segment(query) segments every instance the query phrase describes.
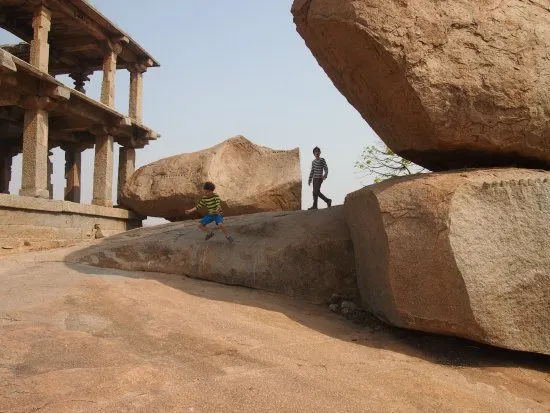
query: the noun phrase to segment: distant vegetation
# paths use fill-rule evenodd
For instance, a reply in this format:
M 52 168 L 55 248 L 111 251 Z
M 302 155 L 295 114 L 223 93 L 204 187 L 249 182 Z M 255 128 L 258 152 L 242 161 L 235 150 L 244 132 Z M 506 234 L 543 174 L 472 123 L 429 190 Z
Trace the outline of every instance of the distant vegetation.
M 395 153 L 383 143 L 375 145 L 367 146 L 362 153 L 359 161 L 356 161 L 355 166 L 363 177 L 373 176 L 375 184 L 389 178 L 393 177 L 416 174 L 417 173 L 428 172 L 428 170 L 408 160 L 401 157 Z

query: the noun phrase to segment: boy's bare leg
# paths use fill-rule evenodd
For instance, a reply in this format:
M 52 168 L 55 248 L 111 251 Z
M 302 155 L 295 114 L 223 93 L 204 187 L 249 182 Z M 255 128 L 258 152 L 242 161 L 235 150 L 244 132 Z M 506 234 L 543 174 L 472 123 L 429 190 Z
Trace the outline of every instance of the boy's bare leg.
M 201 224 L 198 224 L 198 228 L 207 233 L 209 233 L 212 231 L 209 231 L 207 227 Z
M 227 240 L 231 242 L 233 242 L 233 238 L 229 234 L 227 230 L 227 229 L 224 224 L 220 224 L 219 227 L 226 237 Z
M 208 240 L 214 236 L 214 232 L 210 231 L 207 227 L 202 224 L 199 224 L 198 227 L 203 231 L 207 233 L 205 240 Z

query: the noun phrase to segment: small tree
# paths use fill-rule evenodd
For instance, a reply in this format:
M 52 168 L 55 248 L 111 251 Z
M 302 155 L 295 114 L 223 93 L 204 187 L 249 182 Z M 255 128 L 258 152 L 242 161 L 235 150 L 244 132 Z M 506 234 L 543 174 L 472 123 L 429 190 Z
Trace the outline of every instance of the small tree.
M 425 172 L 429 171 L 424 168 L 414 163 L 395 154 L 392 150 L 382 143 L 375 145 L 367 146 L 362 153 L 359 161 L 356 161 L 355 166 L 360 171 L 363 176 L 374 176 L 374 182 L 378 183 L 388 178 Z

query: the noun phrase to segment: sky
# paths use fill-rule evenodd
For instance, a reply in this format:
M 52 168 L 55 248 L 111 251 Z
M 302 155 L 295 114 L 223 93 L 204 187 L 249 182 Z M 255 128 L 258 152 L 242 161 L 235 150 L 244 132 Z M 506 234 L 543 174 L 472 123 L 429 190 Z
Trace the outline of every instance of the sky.
M 290 11 L 292 0 L 209 0 L 156 0 L 91 0 L 91 4 L 140 44 L 161 64 L 161 68 L 151 68 L 144 74 L 143 119 L 145 124 L 162 135 L 160 139 L 137 151 L 136 162 L 137 168 L 166 157 L 205 149 L 236 135 L 243 135 L 254 143 L 276 149 L 299 148 L 303 183 L 302 208 L 311 206 L 311 187 L 307 186 L 313 147 L 319 146 L 329 168 L 329 176 L 323 185 L 322 192 L 333 200 L 333 205 L 343 203 L 346 194 L 372 182 L 371 177 L 361 177 L 354 165 L 365 146 L 377 143 L 379 139 L 366 122 L 338 91 L 314 58 L 295 28 Z M 129 73 L 125 70 L 118 70 L 116 80 L 115 107 L 119 112 L 128 113 Z M 82 202 L 90 203 L 92 194 L 93 149 L 83 153 Z M 54 164 L 54 199 L 63 199 L 64 154 L 58 147 L 51 158 Z M 14 160 L 10 193 L 19 193 L 22 160 L 19 154 Z M 102 73 L 97 71 L 86 85 L 87 94 L 99 100 Z M 5 32 L 0 32 L 0 43 L 13 43 L 19 40 Z M 57 78 L 73 87 L 72 80 L 66 77 Z M 115 184 L 118 156 L 117 147 L 115 153 Z M 149 224 L 160 221 L 148 219 Z

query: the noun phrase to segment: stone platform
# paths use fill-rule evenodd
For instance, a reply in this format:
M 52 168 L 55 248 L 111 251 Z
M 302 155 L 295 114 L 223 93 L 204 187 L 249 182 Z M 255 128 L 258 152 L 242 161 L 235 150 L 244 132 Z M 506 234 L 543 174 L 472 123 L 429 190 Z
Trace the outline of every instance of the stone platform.
M 35 248 L 48 248 L 67 245 L 76 242 L 95 238 L 97 230 L 94 226 L 99 225 L 101 233 L 105 236 L 112 235 L 142 226 L 143 217 L 125 209 L 104 207 L 70 202 L 0 194 L 0 248 L 4 250 L 17 249 L 24 246 Z

